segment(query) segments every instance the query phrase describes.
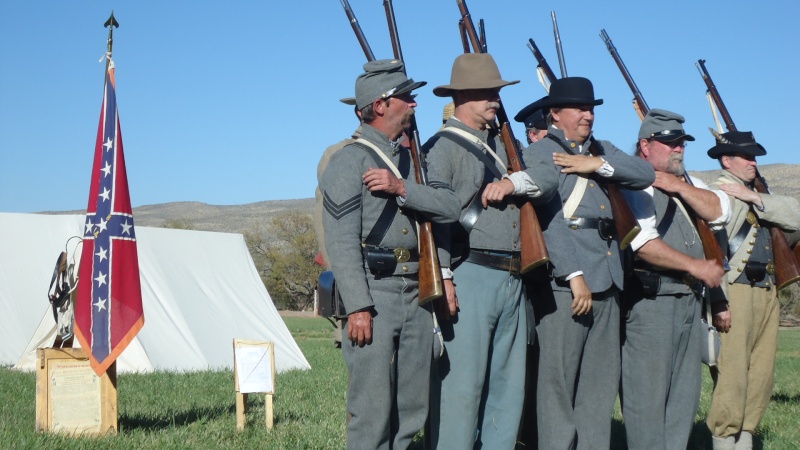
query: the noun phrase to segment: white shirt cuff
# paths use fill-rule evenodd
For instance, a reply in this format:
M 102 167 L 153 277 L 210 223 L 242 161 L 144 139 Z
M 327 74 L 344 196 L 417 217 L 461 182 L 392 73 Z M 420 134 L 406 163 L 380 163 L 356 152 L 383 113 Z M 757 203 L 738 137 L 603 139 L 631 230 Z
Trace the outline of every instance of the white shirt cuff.
M 452 270 L 448 267 L 441 267 L 442 278 L 445 279 L 452 279 L 454 278 L 454 274 Z
M 513 183 L 514 187 L 513 195 L 531 197 L 533 198 L 542 195 L 541 191 L 527 173 L 522 171 L 518 172 L 514 172 L 509 175 L 504 175 L 504 178 L 508 178 Z
M 569 281 L 575 277 L 583 275 L 583 272 L 581 271 L 577 271 L 570 274 L 565 277 L 565 281 Z
M 603 164 L 600 168 L 596 170 L 596 173 L 601 176 L 606 178 L 611 177 L 614 173 L 614 169 L 606 160 L 601 157 L 602 161 L 603 159 Z

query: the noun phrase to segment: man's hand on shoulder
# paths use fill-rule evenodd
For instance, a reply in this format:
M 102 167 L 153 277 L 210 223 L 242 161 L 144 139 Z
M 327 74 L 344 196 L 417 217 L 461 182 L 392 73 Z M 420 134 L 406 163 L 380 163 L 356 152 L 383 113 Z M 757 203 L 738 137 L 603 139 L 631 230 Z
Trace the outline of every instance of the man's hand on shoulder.
M 363 183 L 371 192 L 382 191 L 393 195 L 397 195 L 402 197 L 406 197 L 406 191 L 404 181 L 398 178 L 390 171 L 386 169 L 381 169 L 369 168 L 362 177 Z
M 758 193 L 751 190 L 744 185 L 732 183 L 720 184 L 719 188 L 730 196 L 751 204 L 761 207 L 763 206 L 760 195 Z
M 655 180 L 652 186 L 666 192 L 673 193 L 678 193 L 687 186 L 687 183 L 671 173 L 656 171 L 655 174 Z
M 561 172 L 564 173 L 577 173 L 590 174 L 595 172 L 602 167 L 605 161 L 601 158 L 584 155 L 572 155 L 561 153 L 553 153 L 553 159 L 555 164 L 562 167 Z

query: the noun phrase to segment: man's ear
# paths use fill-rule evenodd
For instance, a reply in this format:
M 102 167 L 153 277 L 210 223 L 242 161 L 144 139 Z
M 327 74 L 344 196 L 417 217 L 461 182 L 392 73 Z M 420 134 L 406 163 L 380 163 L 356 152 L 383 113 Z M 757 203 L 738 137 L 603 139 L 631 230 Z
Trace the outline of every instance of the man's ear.
M 650 141 L 646 139 L 640 139 L 639 143 L 641 151 L 641 153 L 645 158 L 649 157 L 650 152 L 650 148 L 649 147 Z
M 388 106 L 388 102 L 381 98 L 377 98 L 373 103 L 373 109 L 376 114 L 377 115 L 381 116 L 385 114 L 386 109 Z
M 724 155 L 720 157 L 720 162 L 723 168 L 727 170 L 731 168 L 730 159 L 731 157 L 728 155 Z

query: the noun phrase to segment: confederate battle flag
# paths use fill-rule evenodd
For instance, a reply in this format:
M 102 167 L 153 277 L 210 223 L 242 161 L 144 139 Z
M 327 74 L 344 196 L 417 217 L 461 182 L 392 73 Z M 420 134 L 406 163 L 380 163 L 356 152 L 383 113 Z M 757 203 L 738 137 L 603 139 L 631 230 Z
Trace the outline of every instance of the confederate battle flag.
M 78 295 L 75 306 L 75 334 L 81 345 L 86 350 L 93 368 L 98 375 L 103 374 L 128 345 L 142 327 L 144 323 L 136 238 L 127 180 L 115 93 L 114 64 L 110 61 L 105 80 L 105 89 L 98 130 L 87 210 L 79 275 Z

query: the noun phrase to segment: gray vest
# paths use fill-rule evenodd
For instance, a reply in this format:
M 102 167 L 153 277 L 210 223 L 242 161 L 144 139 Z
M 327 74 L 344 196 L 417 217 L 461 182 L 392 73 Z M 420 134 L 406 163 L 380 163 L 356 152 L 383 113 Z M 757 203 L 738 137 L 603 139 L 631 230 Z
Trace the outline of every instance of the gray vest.
M 702 243 L 690 220 L 678 206 L 674 207 L 674 213 L 665 218 L 670 203 L 675 201 L 658 189 L 654 189 L 653 197 L 659 233 L 662 240 L 672 248 L 693 258 L 703 259 L 704 255 Z M 674 282 L 663 277 L 658 295 L 665 295 L 690 294 L 691 290 L 687 284 Z

